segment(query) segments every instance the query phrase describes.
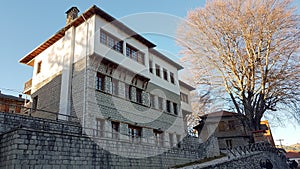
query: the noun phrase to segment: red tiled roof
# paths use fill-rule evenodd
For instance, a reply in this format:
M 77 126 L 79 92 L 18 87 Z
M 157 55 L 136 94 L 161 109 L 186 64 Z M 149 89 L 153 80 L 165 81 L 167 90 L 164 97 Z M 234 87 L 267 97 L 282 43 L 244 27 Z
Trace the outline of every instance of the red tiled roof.
M 286 153 L 286 157 L 289 158 L 300 158 L 300 152 L 296 152 L 290 151 Z

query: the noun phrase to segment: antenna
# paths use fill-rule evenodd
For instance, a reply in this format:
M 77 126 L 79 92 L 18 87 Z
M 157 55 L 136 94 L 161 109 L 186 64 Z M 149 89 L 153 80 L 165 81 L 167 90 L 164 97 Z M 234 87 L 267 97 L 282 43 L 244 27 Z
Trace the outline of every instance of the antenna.
M 283 141 L 285 140 L 283 139 L 279 139 L 275 140 L 280 142 L 280 147 L 282 148 L 283 147 L 282 142 Z

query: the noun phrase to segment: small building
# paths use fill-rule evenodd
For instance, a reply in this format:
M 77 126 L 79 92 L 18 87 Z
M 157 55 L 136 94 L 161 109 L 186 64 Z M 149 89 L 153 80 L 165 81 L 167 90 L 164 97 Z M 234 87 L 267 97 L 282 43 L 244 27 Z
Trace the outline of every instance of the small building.
M 261 130 L 253 131 L 254 142 L 266 142 L 270 143 L 274 148 L 275 146 L 275 144 L 272 134 L 268 120 L 264 120 L 260 122 L 261 126 Z
M 0 90 L 0 112 L 17 113 L 23 113 L 23 106 L 25 102 L 25 99 L 23 99 L 21 93 L 18 97 L 11 95 L 2 94 Z
M 193 128 L 198 131 L 198 135 L 200 139 L 205 140 L 211 135 L 213 134 L 217 137 L 220 149 L 225 149 L 249 144 L 250 140 L 250 133 L 243 124 L 241 119 L 241 115 L 233 112 L 223 111 L 217 111 L 219 112 L 215 112 L 207 114 L 206 114 L 200 117 L 201 119 L 198 125 Z

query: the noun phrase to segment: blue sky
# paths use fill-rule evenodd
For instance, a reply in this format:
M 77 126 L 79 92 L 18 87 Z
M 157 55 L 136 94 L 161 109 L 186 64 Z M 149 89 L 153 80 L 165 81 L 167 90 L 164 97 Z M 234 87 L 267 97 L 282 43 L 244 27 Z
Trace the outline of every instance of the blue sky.
M 0 74 L 0 90 L 4 93 L 16 95 L 23 90 L 24 83 L 31 78 L 32 72 L 32 68 L 28 66 L 18 63 L 18 60 L 27 54 L 62 28 L 65 24 L 65 12 L 72 6 L 77 6 L 82 13 L 93 5 L 96 5 L 116 18 L 124 18 L 124 22 L 128 17 L 136 14 L 147 13 L 147 15 L 155 16 L 153 12 L 162 14 L 168 19 L 172 19 L 177 20 L 186 16 L 187 11 L 199 7 L 204 6 L 206 0 L 152 0 L 148 1 L 134 0 L 100 0 L 53 0 L 49 1 L 27 0 L 28 1 L 13 0 L 2 2 L 0 9 L 1 24 L 0 29 L 0 55 L 1 59 Z M 156 44 L 159 49 L 163 49 L 172 54 L 175 59 L 180 57 L 179 53 L 179 47 L 175 46 L 174 38 L 158 35 L 144 35 L 151 41 Z M 299 126 L 295 127 L 287 125 L 287 128 L 273 128 L 273 132 L 275 139 L 284 138 L 288 144 L 300 142 L 300 135 L 291 138 L 292 133 L 300 133 Z M 163 31 L 168 30 L 172 36 L 176 29 L 176 24 L 170 24 L 158 23 L 151 26 L 159 28 Z M 137 32 L 144 27 L 143 23 L 133 22 L 130 19 L 126 25 L 136 28 Z M 150 18 L 154 23 L 161 18 L 157 17 L 157 19 Z M 296 1 L 298 7 L 300 2 Z

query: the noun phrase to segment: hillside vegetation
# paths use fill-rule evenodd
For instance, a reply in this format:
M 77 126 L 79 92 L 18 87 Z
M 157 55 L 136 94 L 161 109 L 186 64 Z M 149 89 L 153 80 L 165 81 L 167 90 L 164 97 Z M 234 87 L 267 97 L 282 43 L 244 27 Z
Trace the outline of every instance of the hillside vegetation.
M 300 143 L 296 143 L 298 144 L 295 144 L 287 146 L 283 146 L 284 149 L 288 152 L 289 151 L 293 151 L 300 152 Z

